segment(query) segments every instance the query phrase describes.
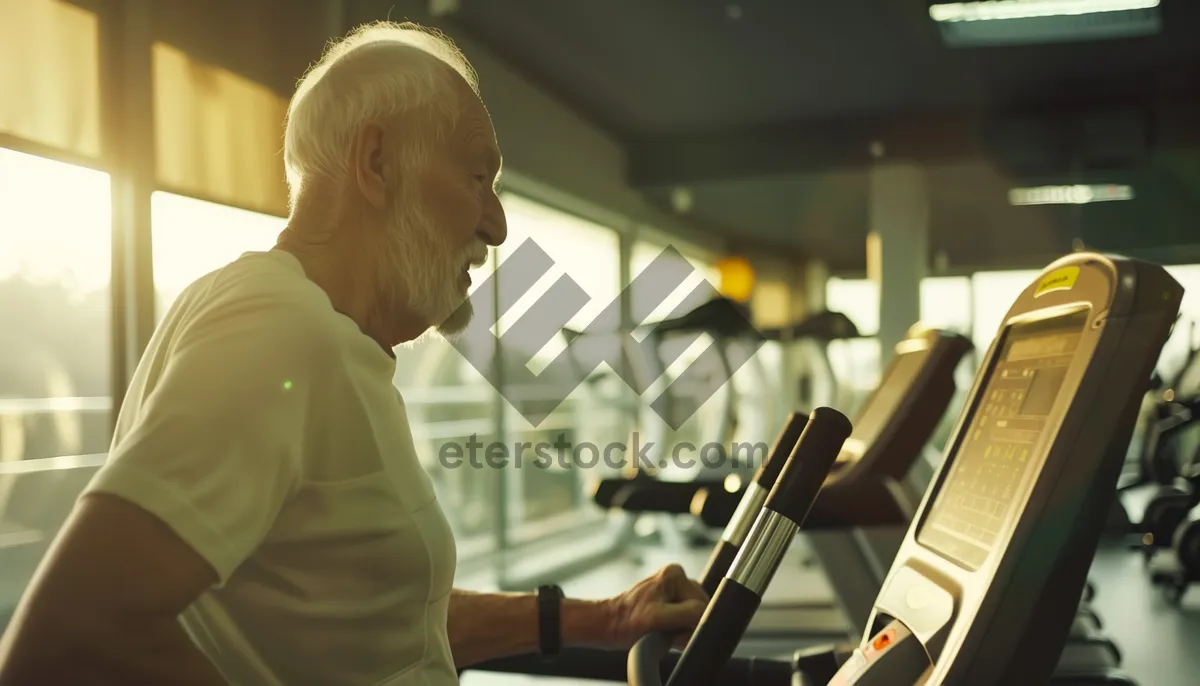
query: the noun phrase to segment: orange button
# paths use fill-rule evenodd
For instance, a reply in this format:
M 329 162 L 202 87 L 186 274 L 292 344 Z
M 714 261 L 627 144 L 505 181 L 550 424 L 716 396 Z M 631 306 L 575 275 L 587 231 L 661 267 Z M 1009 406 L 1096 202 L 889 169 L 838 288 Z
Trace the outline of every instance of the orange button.
M 892 641 L 894 632 L 890 630 L 883 633 L 876 637 L 872 644 L 873 649 L 877 651 L 883 651 Z

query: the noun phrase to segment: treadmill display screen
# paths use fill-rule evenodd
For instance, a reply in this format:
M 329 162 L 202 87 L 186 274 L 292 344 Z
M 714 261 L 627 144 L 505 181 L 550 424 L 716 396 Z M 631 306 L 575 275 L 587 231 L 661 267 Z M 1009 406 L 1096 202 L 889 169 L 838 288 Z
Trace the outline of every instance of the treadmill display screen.
M 979 568 L 998 539 L 1005 533 L 1020 502 L 1022 487 L 1033 466 L 1042 460 L 1034 453 L 1049 424 L 1049 418 L 1086 325 L 1087 311 L 1011 327 L 981 395 L 944 481 L 920 530 L 919 543 L 973 570 Z
M 859 460 L 866 448 L 874 443 L 882 429 L 892 417 L 901 401 L 910 390 L 928 356 L 928 347 L 918 351 L 906 352 L 897 356 L 878 388 L 854 422 L 854 429 L 838 457 L 839 463 Z

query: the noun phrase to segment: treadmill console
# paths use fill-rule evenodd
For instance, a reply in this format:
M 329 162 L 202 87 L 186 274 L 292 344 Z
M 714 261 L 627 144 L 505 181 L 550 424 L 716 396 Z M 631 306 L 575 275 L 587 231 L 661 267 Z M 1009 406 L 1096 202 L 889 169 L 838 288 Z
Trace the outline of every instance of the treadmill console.
M 900 350 L 887 369 L 879 385 L 855 418 L 854 429 L 838 458 L 838 463 L 853 462 L 862 457 L 865 447 L 873 444 L 886 424 L 893 416 L 900 402 L 911 389 L 924 364 L 928 358 L 929 344 L 922 338 L 903 342 L 914 344 L 904 349 Z
M 959 434 L 965 438 L 951 458 L 948 474 L 931 506 L 916 538 L 920 543 L 974 572 L 982 565 L 995 544 L 1011 525 L 1013 509 L 1031 474 L 1036 473 L 1044 456 L 1038 453 L 1049 426 L 1049 416 L 1060 391 L 1086 325 L 1088 310 L 1081 310 L 1071 314 L 1010 327 L 967 427 Z
M 1179 310 L 1183 289 L 1160 265 L 1080 251 L 1055 262 L 1021 293 L 1006 315 L 999 335 L 991 346 L 941 464 L 884 581 L 859 646 L 830 682 L 830 686 L 906 686 L 923 683 L 992 686 L 1047 682 L 1058 663 L 1111 502 L 1148 379 Z

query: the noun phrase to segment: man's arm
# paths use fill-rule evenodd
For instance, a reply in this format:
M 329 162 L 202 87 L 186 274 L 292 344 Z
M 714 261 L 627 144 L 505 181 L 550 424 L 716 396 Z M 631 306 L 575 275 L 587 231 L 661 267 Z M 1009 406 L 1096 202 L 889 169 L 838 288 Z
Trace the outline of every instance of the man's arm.
M 561 616 L 564 646 L 628 647 L 650 631 L 662 630 L 691 632 L 703 614 L 708 598 L 698 584 L 688 578 L 679 565 L 670 565 L 640 582 L 618 597 L 600 600 L 564 599 Z M 535 594 L 500 594 L 478 593 L 455 589 L 451 597 L 448 630 L 456 667 L 460 669 L 492 659 L 537 652 L 539 647 L 537 602 Z
M 539 647 L 538 615 L 536 593 L 480 593 L 455 589 L 452 594 L 449 610 L 448 632 L 456 666 L 461 668 L 487 660 L 513 655 L 537 652 Z M 564 599 L 561 615 L 564 645 L 608 645 L 611 641 L 612 607 L 609 601 Z
M 0 686 L 47 684 L 86 684 L 130 686 L 167 683 L 188 686 L 219 686 L 227 682 L 190 640 L 177 618 L 189 604 L 217 580 L 214 570 L 155 516 L 119 498 L 93 493 L 82 498 L 37 571 L 0 644 Z

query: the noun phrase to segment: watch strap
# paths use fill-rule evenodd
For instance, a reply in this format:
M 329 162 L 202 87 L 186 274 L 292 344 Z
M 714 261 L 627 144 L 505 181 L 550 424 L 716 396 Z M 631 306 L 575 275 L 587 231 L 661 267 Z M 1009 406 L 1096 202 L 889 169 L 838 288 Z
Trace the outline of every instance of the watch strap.
M 559 653 L 562 647 L 562 603 L 564 596 L 562 589 L 556 585 L 542 585 L 537 590 L 539 649 L 542 655 L 555 655 Z

